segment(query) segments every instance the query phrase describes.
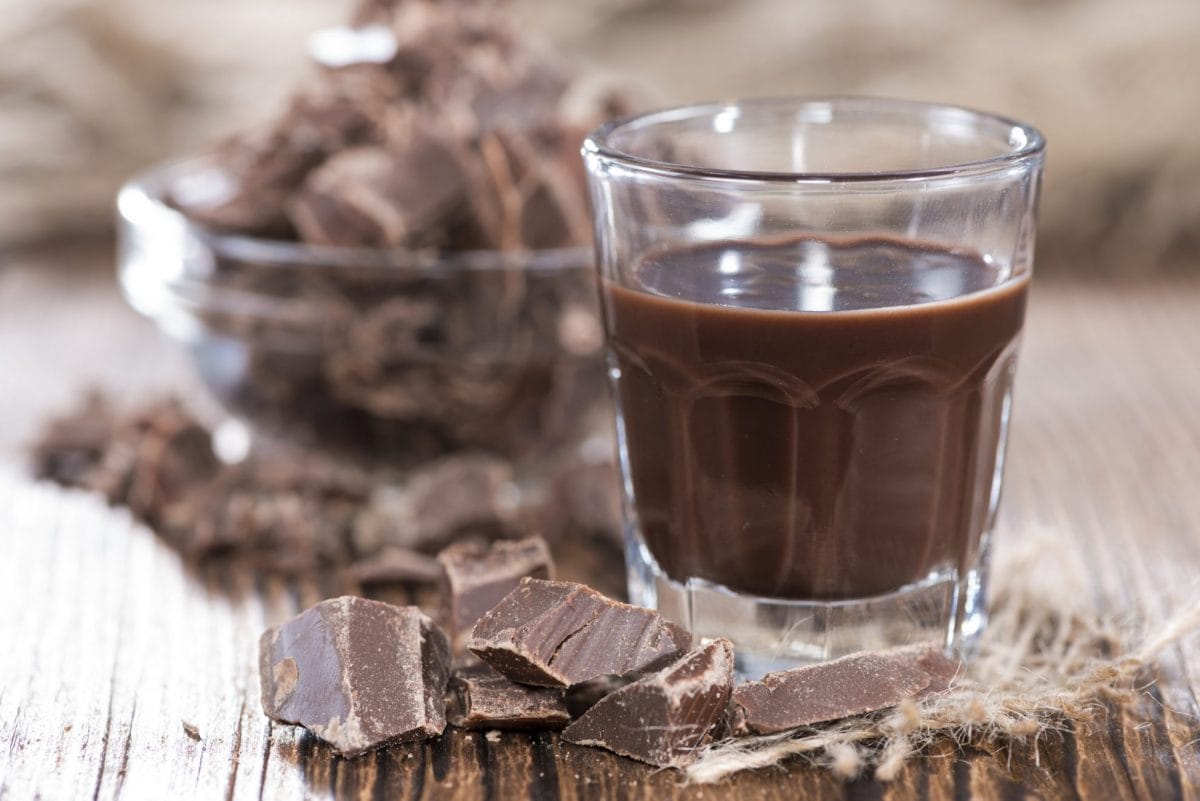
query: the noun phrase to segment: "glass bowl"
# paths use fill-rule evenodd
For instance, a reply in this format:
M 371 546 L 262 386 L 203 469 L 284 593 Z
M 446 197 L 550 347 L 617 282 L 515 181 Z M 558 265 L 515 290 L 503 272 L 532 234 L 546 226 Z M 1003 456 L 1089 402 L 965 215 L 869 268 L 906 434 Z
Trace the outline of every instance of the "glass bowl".
M 519 252 L 482 251 L 436 254 L 357 247 L 328 247 L 216 233 L 192 222 L 163 200 L 170 186 L 199 164 L 193 159 L 153 169 L 128 182 L 118 194 L 119 278 L 126 300 L 189 350 L 201 377 L 222 405 L 257 434 L 378 465 L 403 467 L 459 451 L 484 451 L 529 469 L 555 462 L 605 426 L 608 400 L 591 248 Z

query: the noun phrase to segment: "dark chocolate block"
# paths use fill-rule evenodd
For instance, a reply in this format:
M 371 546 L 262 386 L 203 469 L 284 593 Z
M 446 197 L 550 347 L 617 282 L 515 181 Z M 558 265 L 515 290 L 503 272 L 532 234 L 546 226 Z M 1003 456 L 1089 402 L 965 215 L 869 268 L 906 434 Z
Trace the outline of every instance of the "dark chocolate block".
M 289 207 L 289 217 L 304 241 L 319 245 L 420 246 L 433 223 L 465 200 L 466 175 L 457 151 L 433 135 L 421 134 L 401 149 L 367 146 L 347 150 L 335 155 L 311 173 Z
M 344 756 L 352 756 L 392 742 L 419 740 L 440 734 L 445 726 L 445 694 L 450 668 L 449 644 L 444 634 L 417 607 L 399 607 L 346 595 L 320 603 L 285 623 L 266 630 L 260 640 L 260 677 L 264 712 L 275 721 L 302 725 Z
M 604 676 L 572 686 L 565 691 L 566 705 L 573 719 L 579 717 L 605 697 L 638 679 L 636 675 L 617 676 L 610 675 Z
M 442 571 L 434 558 L 422 553 L 393 546 L 387 546 L 370 558 L 359 560 L 352 564 L 348 570 L 349 577 L 362 584 L 434 584 L 439 578 Z
M 446 612 L 445 621 L 455 651 L 463 649 L 476 622 L 520 584 L 521 578 L 553 579 L 554 567 L 548 545 L 538 536 L 517 541 L 500 540 L 488 545 L 478 542 L 465 542 L 452 545 L 438 554 L 437 561 L 440 566 L 443 595 Z
M 92 391 L 85 398 L 80 408 L 68 414 L 53 418 L 46 423 L 31 451 L 33 473 L 36 478 L 52 480 L 65 486 L 87 487 L 117 428 L 115 413 L 107 399 L 97 391 Z
M 492 536 L 502 533 L 506 513 L 507 495 L 512 477 L 512 466 L 499 459 L 479 454 L 466 453 L 432 462 L 412 472 L 406 486 L 406 497 L 411 519 L 411 530 L 406 538 L 411 537 L 413 547 L 435 550 L 462 536 L 473 534 Z
M 656 766 L 683 766 L 694 760 L 698 750 L 712 741 L 725 713 L 732 689 L 734 662 L 732 643 L 720 639 L 690 653 L 663 670 L 634 682 L 606 696 L 563 732 L 563 740 L 581 745 L 596 746 Z
M 691 646 L 691 634 L 651 610 L 614 601 L 581 584 L 526 579 L 477 623 L 467 647 L 475 654 L 514 681 L 540 686 L 567 687 L 603 676 L 655 670 L 675 660 Z
M 800 667 L 767 675 L 760 681 L 741 684 L 733 690 L 734 701 L 741 711 L 740 720 L 745 729 L 754 734 L 773 734 L 796 728 L 887 708 L 930 691 L 946 689 L 958 666 L 932 645 L 923 644 L 854 654 L 833 661 Z
M 486 665 L 477 664 L 454 671 L 450 684 L 451 700 L 449 718 L 451 724 L 462 728 L 518 730 L 539 729 L 560 729 L 571 721 L 562 689 L 527 686 L 513 682 Z

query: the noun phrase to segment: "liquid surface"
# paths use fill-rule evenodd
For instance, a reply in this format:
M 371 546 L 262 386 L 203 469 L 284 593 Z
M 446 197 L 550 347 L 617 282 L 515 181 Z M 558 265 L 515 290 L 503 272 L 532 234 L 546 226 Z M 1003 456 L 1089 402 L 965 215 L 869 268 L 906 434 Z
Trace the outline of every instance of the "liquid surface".
M 634 266 L 633 289 L 606 282 L 604 292 L 611 356 L 619 370 L 617 392 L 637 529 L 661 567 L 674 579 L 703 578 L 749 594 L 786 598 L 853 598 L 886 593 L 947 568 L 965 570 L 977 557 L 981 535 L 993 522 L 1018 335 L 1024 316 L 1027 277 L 1008 279 L 978 256 L 886 239 L 833 242 L 796 240 L 721 244 L 663 252 Z
M 946 300 L 994 287 L 1002 281 L 1001 271 L 979 258 L 960 252 L 932 249 L 890 238 L 851 240 L 843 243 L 801 237 L 772 243 L 728 243 L 692 249 L 667 251 L 638 265 L 636 280 L 638 288 L 650 293 L 702 303 L 766 310 L 823 312 L 887 308 Z

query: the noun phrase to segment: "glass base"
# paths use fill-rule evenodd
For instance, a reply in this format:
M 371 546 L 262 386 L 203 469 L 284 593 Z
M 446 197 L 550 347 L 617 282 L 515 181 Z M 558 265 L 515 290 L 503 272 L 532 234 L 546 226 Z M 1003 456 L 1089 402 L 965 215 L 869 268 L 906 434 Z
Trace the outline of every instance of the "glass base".
M 697 578 L 680 583 L 666 576 L 640 539 L 626 531 L 626 558 L 630 603 L 652 608 L 693 632 L 699 642 L 725 636 L 735 644 L 738 676 L 754 680 L 769 672 L 834 659 L 857 651 L 928 642 L 962 654 L 968 652 L 986 624 L 984 596 L 986 554 L 980 565 L 960 576 L 955 568 L 939 572 L 891 593 L 859 599 L 831 601 L 792 600 L 748 595 Z

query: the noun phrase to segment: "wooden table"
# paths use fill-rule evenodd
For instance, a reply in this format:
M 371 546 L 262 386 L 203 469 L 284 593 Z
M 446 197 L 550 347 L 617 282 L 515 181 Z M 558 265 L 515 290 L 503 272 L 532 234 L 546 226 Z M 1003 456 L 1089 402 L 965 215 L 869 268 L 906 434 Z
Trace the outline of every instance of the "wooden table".
M 0 564 L 0 799 L 335 798 L 572 799 L 1014 798 L 1200 799 L 1200 636 L 1165 654 L 1159 686 L 1146 689 L 1138 709 L 1099 718 L 1098 725 L 1047 737 L 1038 746 L 996 755 L 944 746 L 907 767 L 898 782 L 884 786 L 865 779 L 847 785 L 804 763 L 741 776 L 724 785 L 685 788 L 671 771 L 655 771 L 599 750 L 562 745 L 554 735 L 505 735 L 498 741 L 456 731 L 424 745 L 400 746 L 350 762 L 333 757 L 326 747 L 292 727 L 274 726 L 260 713 L 255 642 L 260 630 L 321 597 L 315 583 L 285 583 L 244 573 L 193 575 L 150 532 L 93 497 L 29 483 L 17 466 L 19 443 L 30 435 L 40 414 L 67 404 L 85 379 L 97 379 L 129 396 L 163 385 L 196 390 L 183 359 L 145 323 L 123 309 L 111 284 L 104 250 L 85 249 L 64 254 L 10 257 L 0 271 Z M 1034 294 L 1022 366 L 999 547 L 1010 545 L 1034 527 L 1050 528 L 1088 561 L 1094 604 L 1103 609 L 1160 610 L 1169 598 L 1200 591 L 1200 283 L 1071 286 L 1042 282 Z M 98 268 L 49 271 L 48 263 L 65 259 Z

